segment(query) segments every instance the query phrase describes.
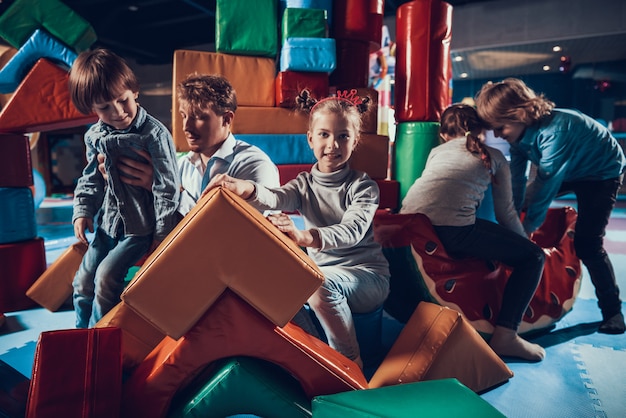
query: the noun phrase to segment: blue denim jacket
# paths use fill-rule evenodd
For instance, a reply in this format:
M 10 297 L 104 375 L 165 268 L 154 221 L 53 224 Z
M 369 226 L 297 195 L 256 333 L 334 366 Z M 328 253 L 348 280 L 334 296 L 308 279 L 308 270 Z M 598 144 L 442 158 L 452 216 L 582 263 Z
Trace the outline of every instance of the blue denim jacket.
M 551 115 L 540 120 L 537 124 L 527 127 L 519 141 L 510 145 L 512 183 L 513 193 L 516 209 L 528 209 L 523 222 L 526 232 L 532 232 L 543 223 L 548 208 L 558 193 L 562 182 L 585 181 L 599 181 L 619 177 L 626 167 L 626 157 L 617 141 L 606 128 L 590 117 L 576 110 L 558 108 L 553 110 Z M 533 183 L 527 187 L 526 169 L 528 160 L 537 165 L 537 176 Z
M 91 126 L 84 136 L 87 163 L 75 189 L 72 223 L 79 217 L 92 218 L 109 236 L 119 238 L 120 232 L 125 236 L 154 234 L 154 240 L 162 240 L 172 230 L 176 223 L 175 215 L 179 200 L 180 182 L 174 145 L 170 133 L 163 124 L 139 106 L 137 115 L 131 126 L 124 130 L 117 130 L 101 121 Z M 141 187 L 129 185 L 121 181 L 122 173 L 116 168 L 118 160 L 122 156 L 137 159 L 143 159 L 132 149 L 143 149 L 151 155 L 154 172 L 152 192 Z M 106 183 L 98 168 L 97 156 L 100 152 L 106 156 L 105 163 L 108 179 Z

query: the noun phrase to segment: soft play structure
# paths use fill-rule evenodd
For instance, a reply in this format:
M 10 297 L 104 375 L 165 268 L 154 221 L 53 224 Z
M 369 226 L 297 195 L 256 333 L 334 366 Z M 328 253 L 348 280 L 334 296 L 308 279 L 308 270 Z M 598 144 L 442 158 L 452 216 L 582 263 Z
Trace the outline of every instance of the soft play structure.
M 395 341 L 382 353 L 380 345 L 383 308 L 359 318 L 367 325 L 357 332 L 363 353 L 380 355 L 367 371 L 290 321 L 325 278 L 308 256 L 245 201 L 219 187 L 206 195 L 139 268 L 124 291 L 121 302 L 90 330 L 53 330 L 40 335 L 30 381 L 1 363 L 0 410 L 36 418 L 85 415 L 92 417 L 181 417 L 242 414 L 327 417 L 406 416 L 502 416 L 477 394 L 510 380 L 512 372 L 486 343 L 507 273 L 506 266 L 448 257 L 425 216 L 394 214 L 410 185 L 420 175 L 430 150 L 437 144 L 438 117 L 449 102 L 451 5 L 440 0 L 413 0 L 398 7 L 394 105 L 397 123 L 395 138 L 381 131 L 377 112 L 364 121 L 362 137 L 350 163 L 352 168 L 367 172 L 380 188 L 380 208 L 374 224 L 376 238 L 383 246 L 392 270 L 392 293 L 384 308 L 403 325 Z M 232 130 L 236 136 L 264 150 L 278 166 L 283 184 L 315 162 L 306 140 L 307 116 L 294 112 L 294 97 L 306 86 L 320 98 L 344 89 L 371 98 L 376 105 L 391 106 L 389 88 L 383 94 L 368 85 L 370 54 L 380 50 L 384 4 L 382 0 L 216 0 L 216 52 L 177 50 L 173 56 L 173 87 L 190 72 L 222 73 L 237 90 L 238 106 Z M 74 58 L 98 39 L 90 25 L 59 1 L 14 0 L 0 10 L 0 34 L 13 48 L 1 62 L 2 88 L 9 96 L 0 110 L 0 314 L 40 306 L 55 312 L 70 298 L 72 279 L 87 248 L 76 242 L 47 267 L 44 244 L 33 229 L 33 180 L 27 133 L 87 125 L 97 118 L 79 114 L 70 102 L 65 82 Z M 580 278 L 580 265 L 573 252 L 571 234 L 577 213 L 566 208 L 552 211 L 533 239 L 547 251 L 548 261 L 545 275 L 525 318 L 523 330 L 543 329 L 561 318 L 573 306 Z M 172 134 L 178 152 L 188 151 L 179 113 L 172 110 Z

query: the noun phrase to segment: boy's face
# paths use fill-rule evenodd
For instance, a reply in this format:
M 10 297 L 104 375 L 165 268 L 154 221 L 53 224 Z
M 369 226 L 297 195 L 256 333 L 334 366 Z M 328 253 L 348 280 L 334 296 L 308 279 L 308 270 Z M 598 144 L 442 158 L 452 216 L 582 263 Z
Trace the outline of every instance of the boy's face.
M 92 109 L 103 122 L 119 130 L 127 129 L 132 123 L 137 113 L 138 106 L 136 100 L 139 94 L 130 90 L 124 90 L 113 100 L 111 101 L 93 104 Z
M 179 107 L 186 139 L 191 150 L 199 153 L 207 157 L 212 156 L 217 150 L 230 133 L 230 127 L 234 116 L 234 112 L 228 111 L 223 115 L 217 115 L 212 108 L 207 107 L 198 112 L 192 112 L 186 102 L 180 102 Z

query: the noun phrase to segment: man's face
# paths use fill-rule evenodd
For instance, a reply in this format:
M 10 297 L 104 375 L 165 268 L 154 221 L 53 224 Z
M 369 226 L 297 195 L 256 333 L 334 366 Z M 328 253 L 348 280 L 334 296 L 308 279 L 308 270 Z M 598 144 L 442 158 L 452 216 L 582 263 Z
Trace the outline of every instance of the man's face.
M 186 139 L 191 150 L 209 157 L 219 148 L 224 140 L 228 137 L 232 120 L 234 115 L 232 111 L 228 111 L 223 115 L 217 115 L 212 109 L 207 107 L 200 112 L 191 112 L 187 103 L 181 102 L 179 107 Z

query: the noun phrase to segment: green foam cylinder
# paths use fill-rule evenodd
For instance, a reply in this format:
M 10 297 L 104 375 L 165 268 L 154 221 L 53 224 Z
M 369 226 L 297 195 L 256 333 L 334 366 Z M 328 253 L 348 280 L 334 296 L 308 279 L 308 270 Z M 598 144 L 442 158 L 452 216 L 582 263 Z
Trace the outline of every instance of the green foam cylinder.
M 383 387 L 374 389 L 358 390 L 328 395 L 316 396 L 312 402 L 313 418 L 363 418 L 367 417 L 394 418 L 434 417 L 441 418 L 501 418 L 505 416 L 483 399 L 456 379 L 446 379 L 416 382 Z
M 173 401 L 167 418 L 212 417 L 225 417 L 233 415 L 250 414 L 262 417 L 290 418 L 311 417 L 311 403 L 296 379 L 279 366 L 263 360 L 250 357 L 232 357 L 215 362 L 192 383 L 182 390 Z
M 432 149 L 439 144 L 439 122 L 403 122 L 397 124 L 396 131 L 394 166 L 395 170 L 394 179 L 400 183 L 400 200 L 404 199 L 409 189 L 413 183 L 422 173 L 426 163 L 429 154 Z

